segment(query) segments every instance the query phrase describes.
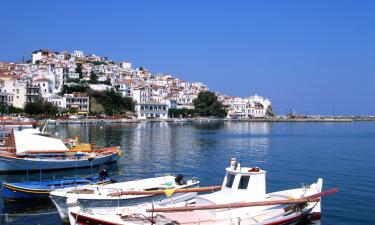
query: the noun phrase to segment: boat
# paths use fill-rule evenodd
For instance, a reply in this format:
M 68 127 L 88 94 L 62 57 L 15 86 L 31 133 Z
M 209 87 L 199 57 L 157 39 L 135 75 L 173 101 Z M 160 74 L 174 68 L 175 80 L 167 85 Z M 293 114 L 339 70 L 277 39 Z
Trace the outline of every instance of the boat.
M 0 172 L 32 171 L 35 170 L 47 170 L 73 168 L 96 166 L 106 163 L 117 161 L 121 154 L 122 153 L 119 147 L 111 147 L 105 148 L 97 147 L 91 148 L 87 151 L 81 151 L 83 148 L 68 148 L 62 140 L 55 138 L 32 134 L 33 133 L 23 133 L 20 131 L 12 130 L 10 137 L 9 137 L 5 146 L 0 148 Z
M 247 224 L 259 225 L 294 224 L 304 219 L 319 220 L 321 215 L 321 197 L 329 195 L 338 191 L 337 188 L 322 192 L 323 179 L 319 178 L 317 182 L 310 185 L 299 188 L 280 191 L 270 193 L 266 193 L 266 171 L 262 170 L 257 167 L 241 167 L 240 163 L 233 159 L 230 167 L 226 168 L 226 174 L 220 190 L 212 193 L 200 195 L 196 197 L 195 201 L 189 202 L 165 205 L 159 205 L 152 203 L 146 203 L 139 205 L 124 207 L 115 207 L 104 210 L 100 208 L 93 209 L 84 207 L 78 204 L 73 205 L 68 209 L 70 223 L 78 225 L 94 224 L 111 225 L 123 225 L 180 224 L 189 225 L 198 224 L 202 225 Z
M 22 118 L 18 117 L 19 118 L 4 117 L 0 117 L 0 125 L 7 127 L 17 128 L 21 130 L 22 129 L 27 128 L 31 128 L 36 126 L 36 122 L 37 121 L 26 118 Z
M 78 187 L 84 185 L 94 184 L 101 185 L 112 182 L 109 177 L 94 176 L 95 177 L 77 177 L 52 180 L 38 181 L 14 182 L 10 183 L 6 182 L 3 183 L 2 188 L 3 197 L 5 201 L 10 201 L 32 199 L 37 199 L 48 198 L 51 191 L 58 189 L 70 187 Z
M 196 192 L 178 193 L 172 196 L 173 192 L 169 194 L 168 190 L 180 189 L 197 187 L 200 182 L 196 179 L 191 179 L 184 181 L 183 175 L 177 175 L 167 174 L 165 175 L 157 175 L 156 177 L 130 181 L 113 183 L 104 185 L 98 185 L 84 186 L 77 188 L 67 188 L 55 190 L 50 193 L 50 198 L 56 207 L 63 221 L 68 220 L 68 199 L 72 199 L 87 208 L 104 207 L 108 208 L 112 207 L 121 206 L 132 205 L 148 201 L 158 201 L 164 199 L 163 203 L 180 202 L 186 201 L 196 197 Z M 141 195 L 137 194 L 123 195 L 121 193 L 130 191 L 162 191 L 163 195 L 155 193 L 151 195 Z

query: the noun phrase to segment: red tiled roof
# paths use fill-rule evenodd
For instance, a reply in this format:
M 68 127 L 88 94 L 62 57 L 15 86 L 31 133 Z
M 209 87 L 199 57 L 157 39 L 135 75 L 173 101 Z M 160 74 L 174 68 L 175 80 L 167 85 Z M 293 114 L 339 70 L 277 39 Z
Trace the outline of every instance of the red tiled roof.
M 132 84 L 133 82 L 133 80 L 128 79 L 126 80 L 121 80 L 117 82 L 119 83 L 128 84 Z
M 48 82 L 51 80 L 47 78 L 38 78 L 33 81 L 35 82 Z

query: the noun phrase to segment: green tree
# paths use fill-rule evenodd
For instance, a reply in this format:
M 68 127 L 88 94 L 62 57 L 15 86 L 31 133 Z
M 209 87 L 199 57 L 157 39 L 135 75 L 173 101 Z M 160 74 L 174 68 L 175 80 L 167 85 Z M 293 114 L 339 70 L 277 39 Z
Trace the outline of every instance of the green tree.
M 76 70 L 75 68 L 76 73 L 80 74 L 79 75 L 79 79 L 82 79 L 83 78 L 82 73 L 82 64 L 81 63 L 77 63 L 76 66 Z
M 41 98 L 34 102 L 27 102 L 25 105 L 24 109 L 25 113 L 29 114 L 30 115 L 55 115 L 58 113 L 58 109 L 57 106 L 56 106 L 51 103 L 44 100 Z
M 270 104 L 266 110 L 266 115 L 270 117 L 274 117 L 275 116 L 275 112 L 274 114 L 273 109 L 271 105 Z
M 95 115 L 99 115 L 105 113 L 105 111 L 103 107 L 100 103 L 97 102 L 96 98 L 91 98 L 90 105 L 90 112 Z
M 74 108 L 70 108 L 68 111 L 69 114 L 77 114 L 78 110 Z
M 219 102 L 217 97 L 214 92 L 204 91 L 199 93 L 197 98 L 193 101 L 194 106 L 197 114 L 201 116 L 213 116 L 222 118 L 226 117 L 227 113 L 223 106 L 221 102 Z
M 113 85 L 111 83 L 111 79 L 109 78 L 108 77 L 106 81 L 102 81 L 98 83 L 109 85 Z
M 95 99 L 95 102 L 103 107 L 106 114 L 109 115 L 113 115 L 113 113 L 119 114 L 123 114 L 127 111 L 134 111 L 134 107 L 135 105 L 132 99 L 132 98 L 127 97 L 123 97 L 120 93 L 114 92 L 116 91 L 112 88 L 101 92 L 90 92 L 90 97 Z
M 93 84 L 97 84 L 98 82 L 98 77 L 96 73 L 92 71 L 90 73 L 90 78 L 89 83 Z
M 66 81 L 66 83 L 80 83 L 80 79 L 78 78 L 67 78 Z
M 3 114 L 5 114 L 20 113 L 24 112 L 22 108 L 18 108 L 11 105 L 8 105 L 4 103 L 0 103 L 0 113 Z
M 80 93 L 86 92 L 87 86 L 87 84 L 81 83 L 79 84 L 72 84 L 66 85 L 68 84 L 63 85 L 63 86 L 60 93 L 58 94 L 61 96 L 63 96 L 65 94 L 70 94 L 74 92 L 82 92 Z
M 180 109 L 169 109 L 168 112 L 169 117 L 174 118 L 182 117 L 185 118 L 194 116 L 196 114 L 196 110 L 192 109 L 189 109 L 184 108 Z

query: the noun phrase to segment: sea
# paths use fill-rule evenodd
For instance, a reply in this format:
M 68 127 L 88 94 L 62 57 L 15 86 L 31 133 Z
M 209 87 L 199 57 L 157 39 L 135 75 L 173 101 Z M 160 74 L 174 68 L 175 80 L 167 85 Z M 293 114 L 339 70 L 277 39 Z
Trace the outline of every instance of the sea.
M 323 189 L 337 187 L 341 190 L 336 194 L 322 198 L 322 218 L 317 224 L 331 225 L 358 224 L 375 224 L 375 122 L 243 122 L 205 121 L 201 122 L 169 123 L 165 122 L 148 122 L 121 124 L 71 125 L 49 125 L 49 130 L 54 135 L 62 138 L 79 136 L 81 142 L 89 142 L 101 146 L 121 146 L 123 153 L 119 161 L 108 166 L 111 176 L 119 181 L 152 177 L 158 173 L 169 173 L 182 174 L 186 177 L 197 177 L 201 182 L 201 186 L 221 185 L 225 168 L 229 166 L 230 158 L 235 157 L 243 166 L 258 167 L 267 171 L 267 192 L 299 187 L 316 182 L 318 178 L 323 178 Z M 5 203 L 0 198 L 0 224 L 30 224 L 57 225 L 62 223 L 53 205 L 48 201 L 30 200 L 25 202 Z M 65 170 L 30 174 L 28 180 L 55 179 L 63 177 L 86 176 L 97 173 L 98 168 Z M 0 175 L 1 181 L 26 181 L 26 173 L 16 174 Z

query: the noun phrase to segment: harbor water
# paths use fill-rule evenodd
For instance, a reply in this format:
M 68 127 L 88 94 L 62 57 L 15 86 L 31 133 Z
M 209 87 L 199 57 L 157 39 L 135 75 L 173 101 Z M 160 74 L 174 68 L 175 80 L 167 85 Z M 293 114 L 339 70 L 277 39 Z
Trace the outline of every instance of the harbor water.
M 375 163 L 375 122 L 338 122 L 334 123 L 294 122 L 207 122 L 182 123 L 148 122 L 123 124 L 69 125 L 51 125 L 48 130 L 61 138 L 79 136 L 82 142 L 95 143 L 100 146 L 121 146 L 124 151 L 119 162 L 109 165 L 109 171 L 120 181 L 150 177 L 158 173 L 180 173 L 188 177 L 197 177 L 201 182 L 201 186 L 220 185 L 224 175 L 224 170 L 229 164 L 229 159 L 234 156 L 245 166 L 257 166 L 267 171 L 267 191 L 269 192 L 297 187 L 315 182 L 320 177 L 324 178 L 323 189 L 339 186 L 340 192 L 322 199 L 322 217 L 320 224 L 328 225 L 359 224 L 375 224 L 374 212 L 375 196 Z M 1 199 L 0 208 L 1 215 L 0 224 L 61 224 L 60 218 L 51 203 L 33 200 L 28 202 L 6 203 Z M 2 174 L 0 180 L 13 181 L 45 179 L 60 178 L 66 176 L 87 175 L 91 172 L 90 168 L 84 169 L 36 173 L 26 176 L 26 174 Z M 97 169 L 93 168 L 92 173 L 96 173 Z

